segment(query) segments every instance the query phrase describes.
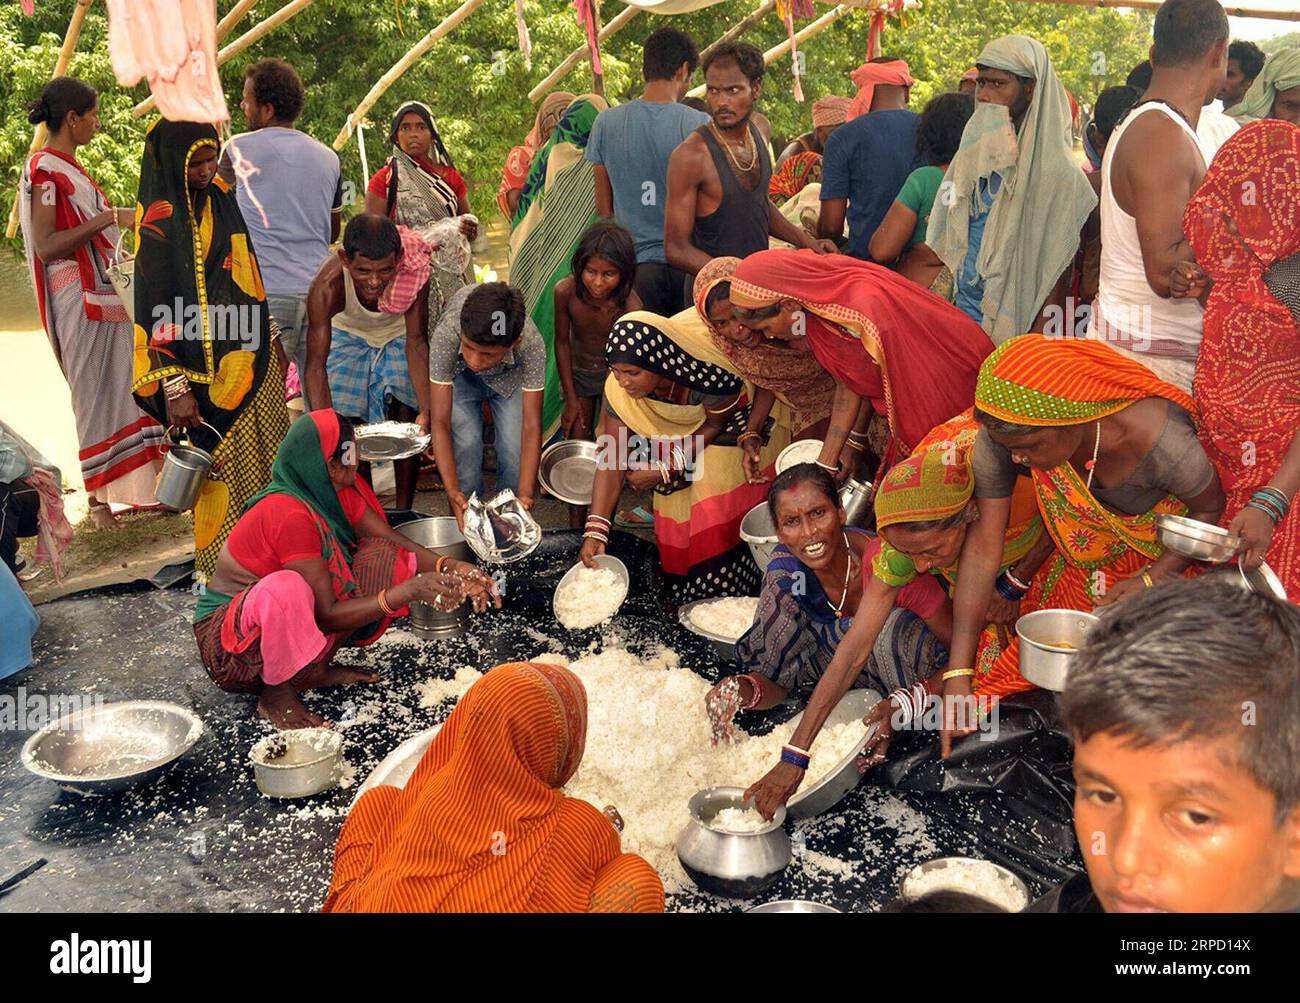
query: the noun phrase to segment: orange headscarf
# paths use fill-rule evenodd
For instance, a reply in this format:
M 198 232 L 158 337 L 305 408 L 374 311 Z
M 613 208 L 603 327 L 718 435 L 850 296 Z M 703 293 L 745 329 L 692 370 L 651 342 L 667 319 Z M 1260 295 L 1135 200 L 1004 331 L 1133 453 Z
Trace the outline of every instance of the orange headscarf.
M 559 790 L 575 774 L 586 744 L 586 696 L 580 680 L 566 668 L 542 663 L 510 663 L 493 669 L 465 693 L 403 790 L 385 786 L 369 791 L 359 800 L 339 836 L 332 887 L 323 908 L 328 912 L 517 912 L 664 911 L 663 887 L 657 875 L 641 858 L 620 853 L 618 834 L 609 820 L 588 803 L 567 797 Z
M 850 103 L 847 111 L 846 120 L 850 121 L 869 112 L 873 101 L 875 87 L 879 85 L 912 86 L 914 81 L 910 74 L 910 69 L 905 60 L 897 59 L 886 62 L 876 63 L 868 62 L 851 72 L 850 79 L 859 90 Z

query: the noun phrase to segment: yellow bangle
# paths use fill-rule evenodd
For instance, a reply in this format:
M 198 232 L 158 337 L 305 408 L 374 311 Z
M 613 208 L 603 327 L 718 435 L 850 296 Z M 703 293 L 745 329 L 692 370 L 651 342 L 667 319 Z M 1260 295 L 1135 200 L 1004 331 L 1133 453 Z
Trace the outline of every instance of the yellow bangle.
M 377 596 L 377 602 L 380 609 L 385 615 L 391 617 L 396 615 L 396 611 L 387 604 L 386 599 L 386 589 L 382 589 Z
M 1141 575 L 1141 578 L 1146 588 L 1149 588 L 1153 587 L 1154 583 L 1152 578 L 1149 572 L 1144 570 Z
M 951 669 L 942 674 L 941 679 L 945 682 L 955 678 L 964 677 L 975 677 L 976 671 L 972 668 Z

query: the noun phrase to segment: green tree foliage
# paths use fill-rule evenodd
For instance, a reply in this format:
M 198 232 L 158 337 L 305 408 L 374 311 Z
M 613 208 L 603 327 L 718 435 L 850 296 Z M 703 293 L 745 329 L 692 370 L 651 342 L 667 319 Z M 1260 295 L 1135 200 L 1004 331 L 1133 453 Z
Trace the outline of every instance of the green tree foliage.
M 417 97 L 430 105 L 452 156 L 471 184 L 474 210 L 486 219 L 495 213 L 495 192 L 508 148 L 521 142 L 535 114 L 526 93 L 584 39 L 567 0 L 528 0 L 527 15 L 533 46 L 533 67 L 526 68 L 518 46 L 511 2 L 489 0 L 393 85 L 368 116 L 367 149 L 372 172 L 386 155 L 388 118 L 401 101 Z M 918 82 L 912 101 L 918 109 L 932 96 L 952 88 L 986 41 L 1017 31 L 1043 40 L 1065 85 L 1087 106 L 1101 88 L 1120 82 L 1148 48 L 1150 15 L 1003 0 L 927 0 L 902 26 L 891 22 L 883 37 L 884 52 L 907 59 Z M 245 127 L 237 106 L 245 67 L 256 58 L 275 55 L 293 62 L 307 85 L 308 99 L 299 127 L 329 144 L 370 86 L 424 34 L 459 5 L 459 0 L 400 0 L 400 14 L 385 0 L 320 0 L 221 68 L 236 132 Z M 24 17 L 17 2 L 0 5 L 0 170 L 8 206 L 31 135 L 24 108 L 49 77 L 73 4 L 72 0 L 39 0 L 35 18 Z M 130 90 L 117 86 L 107 54 L 105 9 L 97 3 L 88 15 L 70 71 L 100 89 L 103 131 L 83 154 L 83 161 L 116 205 L 133 203 L 145 121 L 131 117 L 130 108 L 148 93 L 144 84 Z M 852 12 L 803 46 L 805 105 L 794 103 L 790 57 L 784 56 L 768 68 L 762 105 L 780 139 L 809 129 L 809 103 L 824 94 L 853 92 L 847 74 L 864 60 L 869 24 L 866 14 Z M 690 32 L 703 48 L 754 7 L 750 0 L 733 0 L 692 14 L 670 18 L 639 14 L 604 47 L 605 88 L 614 103 L 637 96 L 641 83 L 641 44 L 651 31 L 666 23 Z M 768 17 L 744 37 L 764 50 L 783 42 L 786 33 L 775 17 Z M 345 175 L 359 195 L 364 188 L 356 138 L 342 152 Z M 592 88 L 591 68 L 584 60 L 556 86 L 579 94 Z M 235 35 L 278 8 L 282 0 L 262 0 L 235 30 Z M 602 14 L 607 21 L 623 9 L 620 1 L 606 0 Z

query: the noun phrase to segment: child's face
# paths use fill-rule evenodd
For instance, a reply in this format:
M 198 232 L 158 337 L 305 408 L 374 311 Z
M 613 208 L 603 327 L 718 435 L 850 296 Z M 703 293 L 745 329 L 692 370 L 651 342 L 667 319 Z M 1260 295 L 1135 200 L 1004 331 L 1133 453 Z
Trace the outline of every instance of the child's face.
M 615 265 L 606 259 L 598 256 L 592 256 L 587 262 L 582 271 L 581 280 L 591 298 L 599 301 L 607 299 L 613 295 L 621 280 L 621 273 Z
M 646 398 L 652 395 L 662 379 L 658 374 L 633 365 L 618 362 L 610 367 L 611 371 L 622 389 L 630 396 L 636 399 Z
M 1300 808 L 1292 812 L 1279 827 L 1275 818 L 1276 798 L 1235 763 L 1239 746 L 1234 736 L 1139 748 L 1112 734 L 1102 732 L 1085 741 L 1076 741 L 1074 767 L 1076 781 L 1075 828 L 1093 889 L 1106 912 L 1262 912 L 1294 908 L 1300 900 Z
M 197 191 L 208 186 L 217 172 L 217 151 L 215 147 L 205 145 L 194 151 L 190 157 L 187 176 L 187 182 L 190 189 Z

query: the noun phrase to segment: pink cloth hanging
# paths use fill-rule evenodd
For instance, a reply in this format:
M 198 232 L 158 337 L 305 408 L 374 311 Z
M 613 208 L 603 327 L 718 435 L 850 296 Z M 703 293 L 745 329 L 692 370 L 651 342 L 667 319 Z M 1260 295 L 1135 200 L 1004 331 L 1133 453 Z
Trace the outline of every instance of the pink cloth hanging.
M 578 22 L 585 30 L 594 76 L 603 75 L 595 17 L 594 0 L 574 0 L 575 15 Z
M 146 77 L 160 113 L 168 120 L 217 124 L 230 119 L 217 70 L 215 0 L 107 0 L 109 19 L 108 37 L 111 61 L 119 85 L 132 86 Z

